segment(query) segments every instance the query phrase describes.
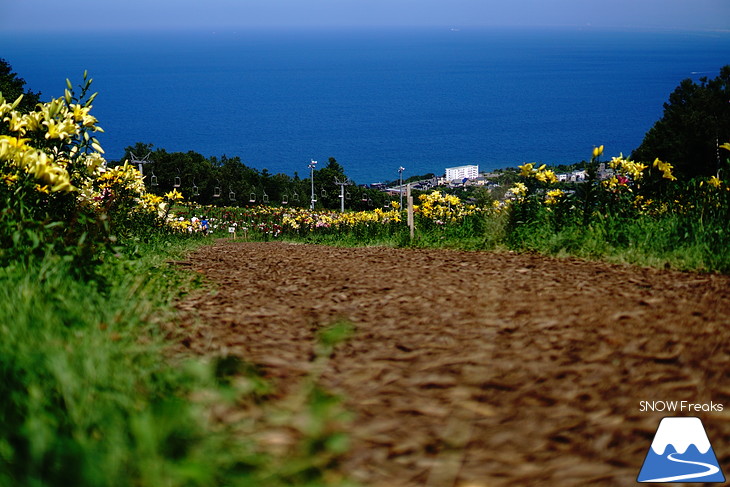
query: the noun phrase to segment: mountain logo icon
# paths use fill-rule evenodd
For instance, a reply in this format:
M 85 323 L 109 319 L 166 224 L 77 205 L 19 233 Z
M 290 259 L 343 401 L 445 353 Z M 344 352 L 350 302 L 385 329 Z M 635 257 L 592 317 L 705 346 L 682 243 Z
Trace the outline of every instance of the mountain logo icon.
M 702 422 L 699 417 L 666 417 L 661 420 L 639 474 L 636 482 L 670 483 L 679 482 L 699 482 L 706 483 L 725 482 L 725 478 L 720 467 Z

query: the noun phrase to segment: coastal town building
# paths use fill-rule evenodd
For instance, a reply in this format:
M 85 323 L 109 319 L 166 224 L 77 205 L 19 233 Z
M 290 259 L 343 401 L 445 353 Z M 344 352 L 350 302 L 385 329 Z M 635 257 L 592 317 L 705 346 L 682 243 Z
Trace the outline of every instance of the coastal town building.
M 575 170 L 569 173 L 563 173 L 555 174 L 559 182 L 580 182 L 585 181 L 588 173 L 584 170 Z
M 458 180 L 478 178 L 479 174 L 479 165 L 464 165 L 462 166 L 446 168 L 445 180 L 449 181 Z

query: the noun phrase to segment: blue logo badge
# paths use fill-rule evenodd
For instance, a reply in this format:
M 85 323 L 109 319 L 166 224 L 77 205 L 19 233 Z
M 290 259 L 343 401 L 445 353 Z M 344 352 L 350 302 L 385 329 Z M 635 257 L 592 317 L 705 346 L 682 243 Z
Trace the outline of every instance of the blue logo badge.
M 666 417 L 661 420 L 636 482 L 670 483 L 679 482 L 724 482 L 725 478 L 719 465 L 701 420 L 696 417 Z

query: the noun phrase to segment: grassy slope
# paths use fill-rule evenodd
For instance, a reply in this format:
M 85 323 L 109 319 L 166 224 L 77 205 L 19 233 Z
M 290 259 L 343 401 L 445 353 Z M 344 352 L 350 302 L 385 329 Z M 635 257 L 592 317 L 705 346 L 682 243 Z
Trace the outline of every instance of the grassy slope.
M 77 280 L 67 266 L 54 258 L 32 267 L 10 267 L 0 270 L 0 398 L 0 486 L 133 486 L 137 487 L 299 485 L 350 485 L 332 468 L 347 445 L 336 427 L 296 433 L 295 418 L 310 411 L 310 424 L 336 424 L 342 416 L 339 401 L 317 387 L 315 377 L 309 378 L 297 393 L 298 402 L 268 394 L 271 387 L 238 357 L 212 357 L 205 361 L 178 361 L 173 365 L 165 354 L 165 336 L 160 325 L 172 321 L 171 301 L 195 286 L 195 278 L 164 263 L 203 241 L 178 239 L 140 245 L 134 257 L 111 258 L 97 270 L 100 278 L 94 281 Z M 273 425 L 294 430 L 292 448 L 275 454 L 253 439 Z M 249 410 L 252 417 L 231 421 L 213 421 L 209 411 L 235 407 Z
M 165 287 L 165 282 L 187 286 L 186 280 L 157 266 L 163 254 L 151 248 L 146 257 L 134 260 L 112 258 L 98 270 L 104 278 L 87 282 L 75 278 L 67 265 L 54 258 L 30 267 L 8 267 L 0 271 L 0 377 L 0 394 L 6 399 L 0 407 L 0 485 L 124 485 L 122 477 L 141 478 L 156 475 L 142 472 L 147 458 L 163 448 L 158 443 L 166 439 L 145 437 L 148 433 L 138 426 L 149 417 L 171 389 L 179 389 L 182 382 L 164 362 L 160 353 L 161 343 L 153 319 L 174 295 L 175 286 Z M 157 468 L 166 469 L 162 462 Z

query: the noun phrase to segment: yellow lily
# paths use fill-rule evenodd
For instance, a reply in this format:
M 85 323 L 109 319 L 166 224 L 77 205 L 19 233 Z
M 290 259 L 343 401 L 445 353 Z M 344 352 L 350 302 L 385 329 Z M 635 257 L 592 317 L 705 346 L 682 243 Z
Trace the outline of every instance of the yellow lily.
M 535 163 L 527 163 L 519 166 L 517 167 L 521 170 L 520 175 L 526 177 L 530 177 L 532 174 Z

